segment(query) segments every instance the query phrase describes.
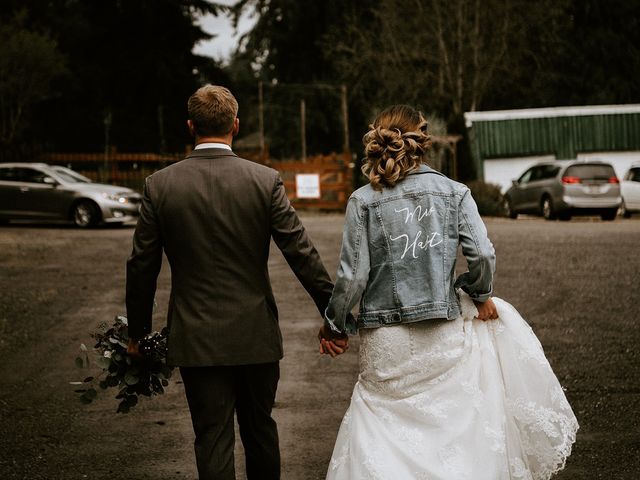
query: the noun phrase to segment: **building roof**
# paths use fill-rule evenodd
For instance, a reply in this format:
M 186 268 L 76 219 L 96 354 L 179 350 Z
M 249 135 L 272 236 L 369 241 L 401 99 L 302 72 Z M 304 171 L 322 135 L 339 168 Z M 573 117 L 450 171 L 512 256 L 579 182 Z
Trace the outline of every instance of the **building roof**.
M 620 114 L 627 114 L 640 113 L 640 104 L 626 104 L 624 105 L 607 105 L 585 106 L 537 108 L 526 109 L 468 112 L 464 114 L 466 126 L 470 128 L 474 122 L 526 119 L 589 116 Z

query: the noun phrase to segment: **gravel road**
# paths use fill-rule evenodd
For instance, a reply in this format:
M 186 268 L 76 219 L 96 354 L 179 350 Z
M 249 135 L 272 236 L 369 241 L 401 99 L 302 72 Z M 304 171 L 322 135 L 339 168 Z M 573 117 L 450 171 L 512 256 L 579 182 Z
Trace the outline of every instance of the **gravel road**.
M 81 341 L 90 345 L 89 333 L 124 310 L 124 265 L 130 250 L 132 227 L 85 230 L 53 225 L 8 225 L 0 229 L 0 479 L 146 479 L 163 480 L 196 479 L 192 449 L 193 436 L 182 384 L 173 382 L 164 397 L 143 401 L 128 415 L 115 414 L 116 402 L 109 391 L 87 407 L 79 403 L 69 382 L 86 377 L 73 363 Z M 557 223 L 525 218 L 517 220 L 491 219 L 485 220 L 499 257 L 494 294 L 512 303 L 532 325 L 573 406 L 581 426 L 572 457 L 558 479 L 640 479 L 640 289 L 640 219 L 605 222 L 584 219 Z M 335 360 L 317 355 L 315 334 L 320 323 L 315 307 L 275 249 L 269 265 L 285 340 L 285 352 L 275 414 L 280 429 L 284 480 L 323 479 L 337 430 L 357 376 L 357 337 L 348 353 Z M 343 219 L 341 215 L 301 214 L 332 276 L 336 270 Z M 160 277 L 156 329 L 164 325 L 170 273 L 166 264 Z M 237 459 L 239 478 L 244 478 L 241 454 Z

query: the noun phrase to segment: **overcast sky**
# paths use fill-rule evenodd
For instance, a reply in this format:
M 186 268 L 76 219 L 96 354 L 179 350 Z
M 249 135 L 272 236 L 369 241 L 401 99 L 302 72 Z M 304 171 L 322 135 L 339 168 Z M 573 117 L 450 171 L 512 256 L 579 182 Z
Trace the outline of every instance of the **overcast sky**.
M 252 28 L 256 21 L 255 17 L 251 17 L 247 14 L 243 14 L 239 22 L 237 31 L 233 29 L 231 19 L 225 16 L 219 16 L 205 15 L 199 19 L 199 23 L 206 33 L 217 35 L 210 40 L 198 43 L 194 49 L 194 53 L 224 61 L 228 60 L 231 54 L 236 47 L 240 36 Z M 235 0 L 228 0 L 219 2 L 230 4 L 235 2 Z

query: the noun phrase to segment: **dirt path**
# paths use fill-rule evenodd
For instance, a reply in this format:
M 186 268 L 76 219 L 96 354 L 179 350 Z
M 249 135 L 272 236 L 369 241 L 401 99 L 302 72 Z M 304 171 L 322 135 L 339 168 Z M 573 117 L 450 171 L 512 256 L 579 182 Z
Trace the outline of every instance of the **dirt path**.
M 124 309 L 124 263 L 130 249 L 131 227 L 85 231 L 61 227 L 10 226 L 0 228 L 0 479 L 194 479 L 191 425 L 181 384 L 172 384 L 165 397 L 142 402 L 131 415 L 115 415 L 116 401 L 104 394 L 91 406 L 80 405 L 68 382 L 85 376 L 72 365 L 80 342 L 90 343 L 88 333 Z M 637 324 L 640 295 L 637 284 L 640 267 L 640 221 L 550 223 L 537 220 L 487 220 L 498 254 L 496 293 L 516 306 L 535 329 L 555 370 L 567 392 L 581 424 L 577 445 L 560 479 L 634 479 L 640 470 L 637 453 L 640 442 L 640 332 Z M 278 253 L 273 252 L 270 269 L 285 339 L 285 354 L 275 413 L 280 429 L 284 479 L 323 479 L 341 417 L 347 406 L 357 373 L 357 338 L 350 353 L 334 361 L 317 355 L 314 337 L 319 321 L 315 308 Z M 331 274 L 335 274 L 342 224 L 341 215 L 306 215 L 302 216 Z M 162 326 L 168 292 L 168 269 L 164 267 L 159 285 L 158 327 Z M 243 478 L 242 457 L 238 458 L 238 478 Z

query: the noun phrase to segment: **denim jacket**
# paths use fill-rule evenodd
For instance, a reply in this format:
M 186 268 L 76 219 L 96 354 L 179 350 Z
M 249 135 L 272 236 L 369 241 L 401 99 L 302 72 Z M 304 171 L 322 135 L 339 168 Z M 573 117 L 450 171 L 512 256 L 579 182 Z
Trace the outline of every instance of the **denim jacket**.
M 468 188 L 425 165 L 422 165 L 393 187 L 377 191 L 367 185 L 355 191 L 351 196 L 347 205 L 339 268 L 333 293 L 325 314 L 325 321 L 333 331 L 353 333 L 359 328 L 369 328 L 434 319 L 456 319 L 461 312 L 456 289 L 461 288 L 474 300 L 485 301 L 491 296 L 493 275 L 495 270 L 495 252 L 477 208 Z M 468 262 L 468 270 L 455 280 L 455 268 L 458 245 L 462 246 L 462 251 Z M 356 319 L 349 313 L 359 300 L 361 305 Z

